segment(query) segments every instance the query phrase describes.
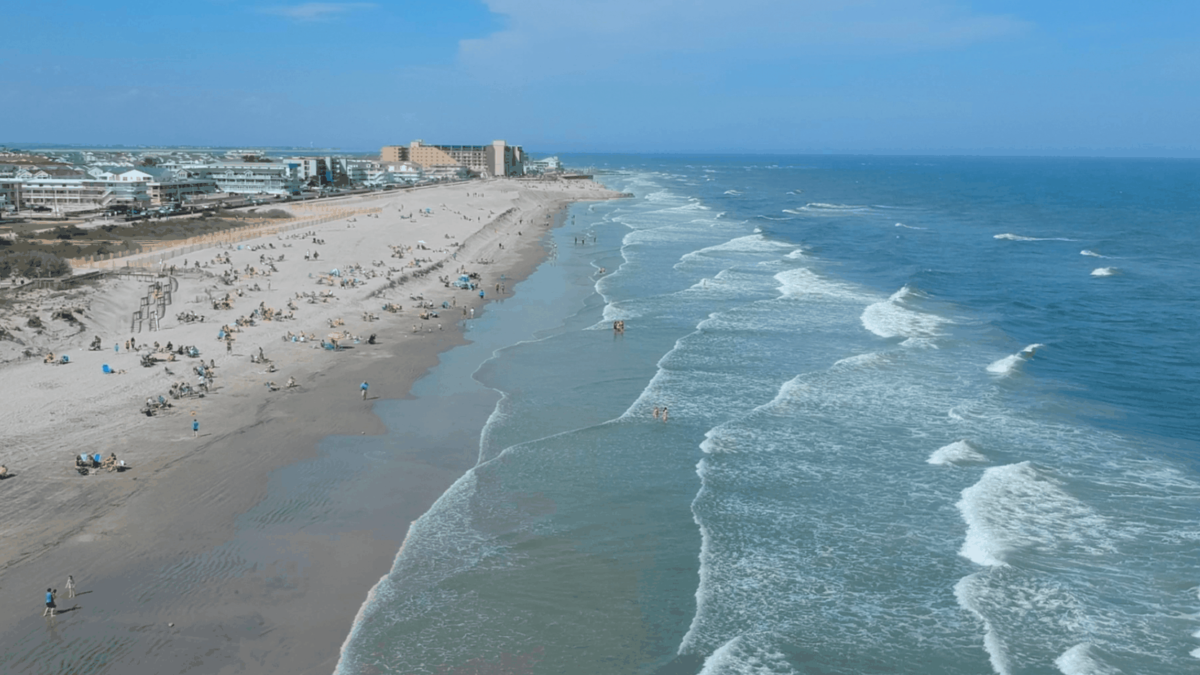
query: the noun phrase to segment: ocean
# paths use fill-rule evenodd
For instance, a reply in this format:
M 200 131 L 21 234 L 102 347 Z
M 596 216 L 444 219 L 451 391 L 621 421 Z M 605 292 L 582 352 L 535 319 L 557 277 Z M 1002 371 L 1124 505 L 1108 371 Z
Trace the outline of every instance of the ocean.
M 554 254 L 504 304 L 467 327 L 472 344 L 454 351 L 413 392 L 420 398 L 488 392 L 499 400 L 479 440 L 479 463 L 414 524 L 392 570 L 367 598 L 342 652 L 337 673 L 947 674 L 1166 675 L 1200 670 L 1200 161 L 1100 159 L 603 155 L 565 158 L 632 199 L 575 205 L 546 242 Z

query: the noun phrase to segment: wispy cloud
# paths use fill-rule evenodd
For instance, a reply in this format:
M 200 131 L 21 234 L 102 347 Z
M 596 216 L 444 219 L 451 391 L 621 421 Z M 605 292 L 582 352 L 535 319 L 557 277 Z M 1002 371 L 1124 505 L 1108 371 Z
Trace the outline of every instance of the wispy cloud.
M 260 8 L 262 13 L 286 17 L 298 21 L 318 21 L 325 20 L 350 12 L 369 9 L 376 7 L 374 3 L 353 2 L 349 3 L 331 3 L 311 2 L 298 5 L 288 6 L 276 6 Z
M 910 53 L 961 49 L 980 43 L 1017 37 L 1031 29 L 1029 22 L 1010 15 L 973 12 L 966 0 L 693 0 L 607 0 L 603 3 L 572 3 L 559 0 L 483 0 L 491 11 L 506 18 L 505 28 L 483 38 L 460 41 L 461 62 L 489 82 L 508 72 L 524 82 L 532 73 L 577 72 L 586 60 L 577 58 L 549 59 L 548 54 L 605 54 L 604 65 L 624 58 L 623 68 L 636 63 L 639 73 L 646 63 L 669 56 L 720 58 L 722 63 L 808 59 L 814 62 L 834 56 L 858 58 L 883 58 Z

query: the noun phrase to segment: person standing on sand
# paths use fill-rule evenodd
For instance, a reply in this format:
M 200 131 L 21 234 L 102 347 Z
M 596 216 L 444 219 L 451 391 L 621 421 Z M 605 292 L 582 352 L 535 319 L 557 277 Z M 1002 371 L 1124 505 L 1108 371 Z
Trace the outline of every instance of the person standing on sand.
M 68 575 L 66 586 L 67 593 L 69 598 L 75 598 L 75 585 L 72 575 Z
M 199 422 L 198 419 L 194 419 L 192 425 L 193 435 L 194 439 L 198 437 Z
M 43 613 L 43 617 L 48 615 L 53 618 L 56 612 L 55 593 L 51 588 L 47 588 L 45 599 L 46 599 L 45 605 L 46 605 L 45 609 Z
M 369 385 L 368 382 L 363 382 L 360 386 L 362 396 L 362 400 L 366 401 L 367 397 Z

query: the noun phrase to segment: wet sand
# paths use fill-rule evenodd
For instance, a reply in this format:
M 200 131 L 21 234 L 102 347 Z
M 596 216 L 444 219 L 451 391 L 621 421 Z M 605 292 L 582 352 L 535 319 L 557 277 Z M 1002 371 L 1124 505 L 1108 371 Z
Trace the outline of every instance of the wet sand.
M 360 344 L 334 355 L 335 361 L 295 368 L 301 387 L 265 395 L 254 381 L 231 382 L 206 402 L 199 440 L 171 428 L 170 452 L 150 453 L 129 472 L 95 477 L 96 482 L 63 497 L 50 487 L 21 504 L 37 512 L 8 513 L 24 526 L 6 531 L 21 546 L 7 549 L 0 572 L 0 671 L 19 673 L 149 673 L 198 672 L 329 673 L 367 591 L 387 572 L 409 526 L 477 459 L 479 431 L 496 401 L 492 395 L 464 394 L 392 420 L 391 434 L 372 408 L 408 395 L 414 381 L 438 362 L 438 354 L 464 342 L 455 312 L 442 330 L 415 336 L 405 333 L 412 316 L 379 323 L 380 345 Z M 514 286 L 547 255 L 540 236 L 527 231 L 488 272 Z M 164 445 L 164 425 L 153 419 L 122 430 L 121 446 Z M 59 617 L 41 620 L 41 594 L 47 585 L 60 588 Z M 80 595 L 74 600 L 64 598 L 66 574 L 74 574 Z M 360 401 L 358 382 L 371 381 L 370 402 Z M 478 298 L 463 292 L 459 297 L 486 312 Z M 549 208 L 559 208 L 569 200 L 558 198 Z

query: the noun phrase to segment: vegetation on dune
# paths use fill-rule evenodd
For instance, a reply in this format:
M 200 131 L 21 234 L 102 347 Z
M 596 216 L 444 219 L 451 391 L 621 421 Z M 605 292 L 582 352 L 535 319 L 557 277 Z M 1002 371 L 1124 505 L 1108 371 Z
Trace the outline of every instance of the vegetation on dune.
M 44 251 L 24 251 L 10 252 L 6 250 L 0 250 L 0 278 L 7 278 L 14 275 L 31 278 L 46 278 L 66 275 L 71 273 L 71 265 L 61 257 Z
M 14 229 L 17 234 L 11 239 L 0 237 L 0 254 L 40 252 L 63 258 L 125 254 L 142 250 L 142 243 L 150 241 L 174 241 L 216 233 L 245 226 L 249 223 L 241 218 L 248 217 L 255 220 L 292 218 L 288 212 L 280 209 L 245 212 L 222 210 L 186 218 L 154 219 L 125 224 L 112 224 L 86 229 L 72 223 L 51 228 L 42 227 L 35 228 L 25 224 Z

